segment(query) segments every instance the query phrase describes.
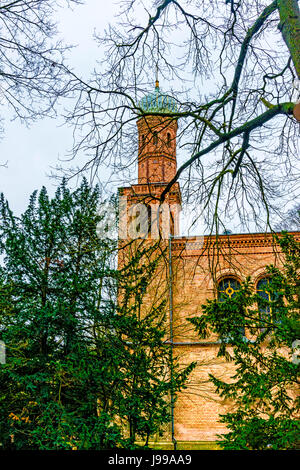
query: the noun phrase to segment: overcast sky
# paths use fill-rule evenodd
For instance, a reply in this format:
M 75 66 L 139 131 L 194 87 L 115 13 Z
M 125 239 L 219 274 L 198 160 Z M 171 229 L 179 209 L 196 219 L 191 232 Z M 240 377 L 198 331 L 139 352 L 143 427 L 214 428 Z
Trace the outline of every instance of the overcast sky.
M 26 209 L 30 194 L 36 189 L 46 186 L 50 194 L 54 192 L 58 181 L 48 177 L 54 172 L 57 165 L 63 165 L 66 169 L 71 164 L 66 161 L 68 152 L 72 146 L 72 129 L 65 126 L 62 119 L 43 119 L 28 128 L 17 121 L 11 121 L 7 110 L 2 105 L 0 109 L 1 115 L 5 119 L 3 137 L 0 141 L 0 163 L 7 162 L 7 168 L 0 167 L 0 192 L 3 192 L 15 214 L 18 215 Z M 57 14 L 60 36 L 66 44 L 72 44 L 78 46 L 68 53 L 68 64 L 80 75 L 88 78 L 98 60 L 102 58 L 102 51 L 98 48 L 93 36 L 94 30 L 102 37 L 108 24 L 115 21 L 115 17 L 120 11 L 120 1 L 94 0 L 85 0 L 84 5 L 74 6 L 72 10 L 67 8 L 60 9 Z M 193 233 L 203 233 L 204 225 L 194 227 Z M 167 92 L 169 84 L 161 81 L 162 89 Z M 178 153 L 179 163 L 184 156 L 181 149 Z M 108 175 L 100 174 L 99 178 L 105 181 Z M 206 89 L 213 80 L 210 76 L 210 81 L 203 85 Z M 228 228 L 235 230 L 233 219 Z M 137 167 L 135 173 L 132 177 L 137 177 Z M 80 165 L 80 162 L 76 161 L 75 166 Z M 126 181 L 119 184 L 126 185 Z M 187 222 L 183 225 L 187 227 Z M 173 34 L 181 34 L 177 32 Z
M 4 117 L 4 132 L 3 137 L 0 141 L 0 163 L 7 163 L 7 168 L 0 167 L 0 192 L 3 192 L 15 215 L 19 215 L 27 208 L 29 197 L 33 191 L 45 185 L 49 193 L 53 194 L 58 183 L 51 175 L 58 173 L 54 170 L 57 165 L 67 167 L 73 164 L 77 166 L 79 162 L 67 162 L 68 152 L 72 146 L 72 129 L 63 124 L 62 119 L 44 119 L 32 124 L 28 127 L 16 120 L 12 121 L 8 109 L 1 107 L 1 117 Z M 86 0 L 83 5 L 60 9 L 57 14 L 58 27 L 61 37 L 65 43 L 75 45 L 74 49 L 68 53 L 67 63 L 80 75 L 88 78 L 94 67 L 97 60 L 101 59 L 102 52 L 97 45 L 93 37 L 95 30 L 101 37 L 109 23 L 116 21 L 116 16 L 120 10 L 120 4 L 119 0 L 113 2 L 104 0 Z M 194 228 L 193 232 L 202 233 L 203 228 Z M 108 175 L 100 174 L 99 178 L 103 180 L 107 179 Z M 168 84 L 160 83 L 166 92 Z M 137 167 L 133 176 L 133 181 L 137 176 Z M 76 185 L 75 178 L 72 185 Z M 124 180 L 122 185 L 127 185 Z M 181 217 L 187 217 L 183 213 Z
M 50 119 L 45 119 L 33 124 L 28 128 L 17 121 L 12 122 L 6 109 L 2 106 L 1 115 L 5 120 L 4 124 L 5 130 L 3 137 L 0 141 L 0 163 L 7 162 L 7 168 L 0 168 L 0 192 L 3 192 L 10 203 L 12 209 L 18 214 L 25 210 L 28 204 L 28 198 L 35 189 L 40 189 L 42 185 L 46 186 L 49 192 L 54 191 L 56 182 L 48 177 L 52 172 L 51 168 L 55 167 L 61 160 L 66 158 L 67 152 L 71 147 L 72 141 L 71 129 L 61 125 L 61 121 Z M 86 71 L 87 76 L 94 66 L 101 53 L 93 38 L 94 28 L 101 34 L 118 10 L 114 2 L 102 0 L 85 0 L 85 4 L 77 6 L 71 10 L 67 8 L 61 9 L 58 13 L 59 29 L 62 37 L 66 43 L 79 45 L 68 54 L 68 63 L 81 74 Z

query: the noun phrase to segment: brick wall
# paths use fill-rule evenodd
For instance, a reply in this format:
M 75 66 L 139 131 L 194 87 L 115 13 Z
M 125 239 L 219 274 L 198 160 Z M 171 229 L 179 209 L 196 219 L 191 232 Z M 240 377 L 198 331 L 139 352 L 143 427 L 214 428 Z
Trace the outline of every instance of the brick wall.
M 251 275 L 254 286 L 266 273 L 266 265 L 273 264 L 280 267 L 282 263 L 281 256 L 270 234 L 238 234 L 215 237 L 176 238 L 172 240 L 171 256 L 172 262 L 172 295 L 170 295 L 168 241 L 163 239 L 161 247 L 165 253 L 144 299 L 145 314 L 155 300 L 165 296 L 168 302 L 168 311 L 172 313 L 174 355 L 183 367 L 194 361 L 198 364 L 190 376 L 186 389 L 178 395 L 174 412 L 175 438 L 179 443 L 177 448 L 215 448 L 213 443 L 217 438 L 217 434 L 226 432 L 224 425 L 219 422 L 219 414 L 232 409 L 232 403 L 222 400 L 215 392 L 209 378 L 210 373 L 229 382 L 234 372 L 234 365 L 217 356 L 219 345 L 215 336 L 203 340 L 198 337 L 187 318 L 201 315 L 201 306 L 209 298 L 216 296 L 218 282 L 225 277 L 233 277 L 241 282 Z M 177 119 L 168 117 L 152 115 L 140 118 L 137 122 L 139 137 L 138 173 L 138 184 L 119 189 L 120 194 L 127 197 L 129 207 L 141 202 L 148 204 L 158 200 L 166 185 L 176 174 L 176 143 Z M 131 250 L 136 250 L 141 240 L 132 242 L 123 249 L 127 242 L 123 240 L 120 244 L 119 266 L 122 267 L 133 256 Z M 153 445 L 157 448 L 172 448 L 171 439 L 171 425 L 166 427 L 163 439 L 156 437 Z M 181 205 L 181 196 L 179 184 L 175 183 L 166 198 L 167 203 Z M 179 223 L 176 215 L 174 234 L 179 235 Z M 143 243 L 152 243 L 149 236 Z M 299 231 L 295 237 L 300 239 Z
M 138 172 L 138 179 L 139 183 L 156 182 L 168 182 L 175 176 L 177 167 L 176 162 L 176 142 L 177 120 L 160 116 L 150 116 L 140 118 L 137 122 L 139 141 Z
M 278 247 L 274 246 L 271 235 L 259 234 L 220 236 L 217 247 L 214 238 L 203 238 L 201 244 L 198 239 L 194 242 L 185 237 L 172 239 L 172 298 L 174 355 L 183 367 L 195 361 L 197 365 L 190 377 L 186 389 L 178 394 L 174 412 L 175 436 L 176 440 L 184 443 L 185 448 L 188 448 L 188 442 L 198 442 L 201 448 L 206 443 L 217 441 L 217 434 L 226 432 L 225 426 L 219 422 L 219 414 L 232 409 L 232 403 L 223 400 L 215 392 L 212 384 L 209 380 L 209 373 L 229 382 L 234 372 L 234 365 L 217 356 L 219 346 L 215 336 L 200 340 L 187 318 L 201 315 L 201 306 L 209 298 L 216 296 L 216 287 L 220 279 L 230 276 L 242 281 L 250 275 L 255 285 L 266 273 L 265 265 L 274 264 L 280 267 L 282 262 Z M 166 297 L 168 301 L 168 309 L 170 313 L 170 294 L 168 280 L 169 273 L 168 244 L 165 240 L 161 245 L 165 253 L 144 299 L 145 314 L 155 300 Z M 171 427 L 167 426 L 163 440 L 159 445 L 163 447 L 171 440 Z M 140 243 L 152 243 L 148 240 Z M 137 246 L 137 241 L 130 246 Z
M 243 282 L 250 275 L 254 285 L 266 274 L 266 266 L 272 264 L 282 266 L 282 259 L 277 247 L 273 245 L 272 235 L 263 234 L 220 236 L 217 246 L 214 238 L 202 238 L 203 246 L 199 248 L 199 239 L 194 244 L 186 238 L 174 239 L 172 245 L 173 283 L 174 350 L 183 365 L 196 360 L 197 365 L 190 378 L 187 389 L 179 394 L 175 409 L 175 438 L 180 441 L 213 441 L 217 439 L 217 434 L 226 432 L 225 426 L 218 421 L 219 414 L 229 411 L 232 407 L 232 403 L 223 401 L 215 392 L 207 377 L 210 373 L 229 382 L 234 372 L 234 365 L 217 356 L 218 344 L 212 344 L 218 338 L 212 337 L 202 340 L 196 335 L 186 318 L 201 315 L 201 305 L 209 298 L 213 298 L 216 294 L 216 287 L 220 279 L 230 276 Z M 296 236 L 300 239 L 299 232 Z

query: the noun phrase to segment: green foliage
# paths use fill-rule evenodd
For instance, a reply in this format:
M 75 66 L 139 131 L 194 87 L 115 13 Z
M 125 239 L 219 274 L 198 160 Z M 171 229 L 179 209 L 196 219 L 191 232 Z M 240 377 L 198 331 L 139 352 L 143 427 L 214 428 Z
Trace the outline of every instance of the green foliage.
M 262 298 L 256 293 L 250 279 L 244 282 L 234 298 L 221 302 L 210 300 L 203 306 L 203 316 L 191 320 L 201 337 L 206 337 L 212 332 L 217 333 L 220 339 L 219 355 L 235 363 L 235 372 L 230 381 L 225 382 L 214 376 L 210 376 L 220 396 L 230 401 L 234 406 L 234 411 L 221 415 L 220 421 L 227 424 L 229 432 L 221 436 L 220 444 L 225 449 L 293 449 L 299 444 L 299 418 L 300 400 L 296 395 L 299 384 L 299 361 L 295 355 L 295 341 L 300 338 L 299 331 L 300 293 L 299 273 L 300 263 L 300 246 L 292 236 L 285 233 L 277 239 L 285 258 L 283 270 L 271 265 L 267 269 L 270 281 L 266 287 L 269 299 Z
M 97 209 L 100 197 L 99 188 L 91 189 L 84 180 L 79 189 L 71 193 L 64 182 L 58 189 L 54 198 L 50 201 L 45 188 L 31 196 L 29 207 L 19 220 L 14 217 L 3 197 L 1 199 L 1 250 L 4 256 L 4 264 L 1 270 L 0 318 L 1 338 L 6 343 L 7 363 L 0 369 L 1 397 L 1 440 L 4 447 L 8 446 L 13 435 L 15 448 L 36 448 L 49 449 L 79 447 L 90 447 L 93 434 L 103 432 L 96 445 L 106 447 L 106 426 L 99 427 L 101 411 L 97 405 L 100 387 L 109 389 L 111 381 L 108 370 L 99 371 L 105 345 L 105 338 L 101 329 L 104 317 L 113 313 L 114 306 L 108 303 L 107 295 L 116 282 L 110 274 L 113 268 L 112 255 L 115 249 L 115 243 L 97 239 L 96 228 L 100 218 Z M 84 432 L 86 438 L 78 443 L 78 436 Z
M 185 369 L 179 370 L 179 366 L 172 357 L 171 348 L 166 342 L 169 337 L 168 324 L 166 320 L 166 303 L 163 295 L 150 294 L 150 305 L 146 301 L 147 289 L 151 284 L 159 265 L 163 260 L 165 252 L 158 250 L 158 244 L 142 244 L 134 251 L 132 261 L 119 272 L 119 291 L 121 299 L 118 304 L 118 315 L 114 317 L 113 329 L 121 333 L 114 338 L 117 343 L 115 349 L 122 352 L 122 367 L 120 371 L 122 385 L 116 398 L 116 403 L 119 415 L 125 419 L 129 426 L 129 441 L 132 446 L 136 439 L 145 439 L 147 445 L 151 435 L 161 431 L 163 425 L 170 422 L 170 393 L 174 394 L 184 387 L 189 374 L 195 366 L 194 362 Z M 171 364 L 173 373 L 171 374 Z
M 33 194 L 28 208 L 21 218 L 14 217 L 6 201 L 1 196 L 0 250 L 3 260 L 0 270 L 0 338 L 6 343 L 7 363 L 0 366 L 0 440 L 2 448 L 31 449 L 101 449 L 117 447 L 134 448 L 136 439 L 149 439 L 150 434 L 158 432 L 169 419 L 170 390 L 175 391 L 184 386 L 188 370 L 180 372 L 175 367 L 174 377 L 170 377 L 170 351 L 166 343 L 165 303 L 161 302 L 149 309 L 147 315 L 141 316 L 141 307 L 146 290 L 158 262 L 151 247 L 139 250 L 121 272 L 116 269 L 117 241 L 97 238 L 96 228 L 101 218 L 98 212 L 100 193 L 98 187 L 92 188 L 85 181 L 72 193 L 63 182 L 51 200 L 45 188 Z

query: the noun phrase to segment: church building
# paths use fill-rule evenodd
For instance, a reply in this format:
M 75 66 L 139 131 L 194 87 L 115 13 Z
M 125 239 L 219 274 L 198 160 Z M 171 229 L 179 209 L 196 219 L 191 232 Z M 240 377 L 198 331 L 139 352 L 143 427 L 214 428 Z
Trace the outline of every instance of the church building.
M 217 435 L 226 432 L 225 425 L 219 422 L 219 414 L 229 411 L 232 405 L 226 402 L 217 395 L 212 384 L 209 380 L 209 373 L 228 381 L 234 372 L 233 365 L 217 355 L 220 343 L 215 336 L 201 341 L 187 318 L 201 315 L 201 306 L 207 300 L 222 294 L 232 299 L 239 288 L 240 283 L 250 276 L 258 293 L 265 295 L 265 287 L 268 282 L 266 266 L 272 264 L 280 267 L 282 262 L 279 248 L 274 243 L 272 235 L 268 233 L 226 234 L 215 236 L 188 237 L 180 235 L 179 216 L 181 205 L 180 183 L 176 182 L 167 193 L 164 202 L 169 209 L 169 217 L 164 228 L 168 235 L 162 238 L 167 254 L 165 264 L 153 281 L 156 287 L 155 292 L 159 292 L 167 298 L 170 332 L 170 341 L 175 355 L 184 366 L 196 360 L 197 365 L 190 377 L 186 389 L 179 394 L 175 403 L 170 424 L 163 438 L 157 438 L 153 445 L 157 448 L 173 449 L 175 444 L 177 449 L 217 449 Z M 156 234 L 154 221 L 157 211 L 152 208 L 158 208 L 161 195 L 177 172 L 176 148 L 177 119 L 171 115 L 177 111 L 176 100 L 161 92 L 157 81 L 155 91 L 140 100 L 140 107 L 144 113 L 137 120 L 139 150 L 138 151 L 138 180 L 136 184 L 119 189 L 119 194 L 126 202 L 127 208 L 136 207 L 141 211 L 140 204 L 147 208 L 146 220 L 151 221 L 153 226 L 152 237 Z M 119 253 L 119 266 L 124 262 L 124 253 Z M 122 239 L 129 239 L 131 235 L 126 232 Z M 295 237 L 300 240 L 300 232 L 295 232 Z

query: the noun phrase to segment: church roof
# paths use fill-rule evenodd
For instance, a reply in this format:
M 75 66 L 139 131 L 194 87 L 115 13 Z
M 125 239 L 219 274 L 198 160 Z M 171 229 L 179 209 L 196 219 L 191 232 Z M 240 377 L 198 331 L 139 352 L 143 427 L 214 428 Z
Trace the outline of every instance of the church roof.
M 162 92 L 160 89 L 158 81 L 156 81 L 155 91 L 145 96 L 140 100 L 139 105 L 142 110 L 147 113 L 160 113 L 164 114 L 176 113 L 178 110 L 177 101 L 172 97 Z

